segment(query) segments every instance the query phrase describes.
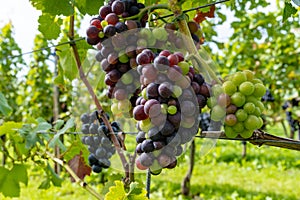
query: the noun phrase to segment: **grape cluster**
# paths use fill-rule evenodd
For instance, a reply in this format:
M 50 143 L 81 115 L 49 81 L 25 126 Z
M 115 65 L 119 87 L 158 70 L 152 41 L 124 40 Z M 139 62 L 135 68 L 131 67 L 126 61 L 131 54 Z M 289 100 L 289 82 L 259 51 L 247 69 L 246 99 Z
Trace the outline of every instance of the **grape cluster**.
M 211 120 L 210 119 L 210 114 L 207 112 L 202 112 L 204 113 L 200 113 L 199 118 L 200 116 L 200 121 L 199 119 L 200 123 L 199 126 L 201 129 L 201 131 L 208 131 L 209 129 Z
M 93 172 L 97 173 L 101 172 L 103 168 L 107 168 L 111 166 L 110 159 L 115 152 L 115 148 L 112 143 L 109 136 L 109 131 L 102 120 L 97 116 L 97 112 L 96 112 L 82 114 L 80 118 L 83 124 L 81 130 L 84 135 L 82 138 L 82 143 L 88 146 L 88 149 L 90 153 L 89 158 L 88 156 L 89 163 L 92 168 Z M 120 128 L 119 124 L 115 122 L 112 122 L 111 125 L 114 131 L 115 132 L 119 132 Z
M 294 112 L 297 111 L 297 107 L 299 110 L 300 99 L 298 98 L 294 98 L 290 100 L 285 102 L 283 106 L 282 104 L 282 109 L 286 111 L 286 118 L 289 124 L 292 133 L 293 132 L 298 130 L 299 134 L 299 139 L 300 137 L 300 122 L 298 118 L 294 116 L 297 116 L 298 115 Z
M 270 90 L 268 89 L 267 89 L 265 94 L 262 98 L 262 101 L 269 102 L 274 102 L 275 100 L 275 99 L 272 94 Z
M 261 116 L 264 109 L 264 104 L 260 101 L 266 92 L 266 88 L 263 84 L 261 80 L 257 79 L 252 72 L 248 70 L 244 70 L 244 71 L 233 74 L 227 77 L 227 78 L 222 85 L 216 84 L 212 86 L 212 92 L 215 96 L 210 99 L 211 113 L 211 119 L 214 121 L 224 121 L 224 128 L 226 136 L 230 138 L 235 138 L 239 135 L 244 138 L 248 138 L 252 136 L 254 130 L 262 127 L 263 123 Z
M 133 109 L 133 117 L 137 121 L 138 134 L 136 137 L 137 144 L 136 151 L 139 155 L 136 161 L 137 167 L 142 170 L 150 168 L 151 174 L 159 174 L 163 168 L 174 168 L 178 162 L 176 156 L 181 155 L 183 149 L 181 145 L 190 141 L 198 131 L 199 123 L 199 114 L 202 108 L 206 106 L 207 98 L 210 97 L 210 87 L 205 81 L 202 75 L 195 72 L 188 62 L 185 61 L 182 53 L 178 52 L 171 53 L 169 50 L 162 50 L 159 54 L 155 55 L 150 49 L 145 49 L 138 55 L 136 59 L 138 65 L 137 70 L 140 75 L 141 90 L 141 96 L 136 100 L 136 104 Z
M 90 26 L 86 29 L 87 38 L 87 42 L 91 45 L 96 45 L 100 42 L 108 38 L 113 36 L 117 33 L 123 32 L 127 30 L 134 29 L 142 27 L 145 27 L 147 19 L 147 14 L 140 20 L 123 20 L 123 18 L 130 17 L 136 15 L 140 12 L 140 9 L 145 8 L 144 4 L 138 3 L 134 0 L 114 0 L 116 1 L 111 1 L 106 5 L 101 6 L 99 10 L 99 15 L 90 21 Z

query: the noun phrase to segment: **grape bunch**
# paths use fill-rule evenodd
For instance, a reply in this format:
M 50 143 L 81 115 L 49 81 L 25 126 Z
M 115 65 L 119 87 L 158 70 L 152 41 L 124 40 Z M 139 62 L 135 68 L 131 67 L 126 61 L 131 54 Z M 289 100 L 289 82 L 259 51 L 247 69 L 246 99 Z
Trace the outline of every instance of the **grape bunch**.
M 159 174 L 163 168 L 174 168 L 177 163 L 177 156 L 181 155 L 183 149 L 182 145 L 190 141 L 197 134 L 199 126 L 199 114 L 206 105 L 207 99 L 210 95 L 210 85 L 205 82 L 204 77 L 200 74 L 195 72 L 193 68 L 184 58 L 183 54 L 179 52 L 172 53 L 168 50 L 163 50 L 156 55 L 151 49 L 144 49 L 141 53 L 137 55 L 136 60 L 138 65 L 137 70 L 140 75 L 141 90 L 141 94 L 136 101 L 136 104 L 133 109 L 133 116 L 137 123 L 137 127 L 139 131 L 136 137 L 137 144 L 136 151 L 139 155 L 136 161 L 136 165 L 139 169 L 144 170 L 150 168 L 150 172 L 155 175 Z
M 81 130 L 84 135 L 82 138 L 82 143 L 88 146 L 88 151 L 89 149 L 90 154 L 88 158 L 89 164 L 92 168 L 93 172 L 97 173 L 101 172 L 103 168 L 107 168 L 111 166 L 110 159 L 115 152 L 115 148 L 112 143 L 109 136 L 109 131 L 102 120 L 97 115 L 97 111 L 90 113 L 85 113 L 81 115 L 80 119 L 83 124 Z M 120 132 L 120 125 L 116 122 L 112 122 L 111 125 L 115 133 Z
M 261 80 L 257 79 L 252 72 L 248 70 L 244 70 L 231 75 L 226 78 L 222 85 L 220 84 L 216 84 L 212 86 L 212 92 L 215 96 L 210 98 L 211 116 L 212 121 L 224 121 L 224 128 L 226 136 L 230 138 L 234 138 L 239 135 L 244 138 L 248 138 L 252 136 L 254 130 L 261 128 L 263 125 L 263 121 L 261 117 L 262 113 L 264 109 L 264 105 L 260 99 L 266 94 L 266 88 L 263 84 Z
M 106 5 L 101 6 L 99 9 L 99 15 L 91 20 L 89 26 L 86 31 L 88 44 L 92 45 L 96 45 L 100 42 L 108 38 L 113 36 L 117 33 L 123 32 L 127 30 L 134 29 L 142 27 L 145 27 L 147 19 L 147 14 L 140 20 L 123 20 L 124 18 L 129 17 L 136 15 L 140 12 L 140 9 L 145 8 L 144 4 L 138 3 L 134 0 L 114 0 L 116 1 L 111 1 Z

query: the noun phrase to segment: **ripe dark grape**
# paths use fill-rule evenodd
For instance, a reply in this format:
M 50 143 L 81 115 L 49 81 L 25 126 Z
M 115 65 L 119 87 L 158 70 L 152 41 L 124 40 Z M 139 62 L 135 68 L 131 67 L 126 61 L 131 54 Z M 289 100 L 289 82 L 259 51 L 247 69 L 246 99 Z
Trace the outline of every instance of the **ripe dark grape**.
M 116 31 L 116 30 L 115 26 L 114 26 L 110 24 L 106 26 L 105 26 L 103 30 L 104 33 L 106 37 L 111 37 L 115 35 Z
M 148 118 L 148 116 L 149 115 L 145 114 L 144 109 L 144 105 L 140 105 L 136 106 L 133 110 L 133 115 L 136 120 L 144 120 Z
M 168 58 L 164 56 L 157 56 L 154 60 L 154 66 L 157 70 L 162 71 L 164 71 L 168 69 L 170 64 Z
M 121 15 L 125 10 L 125 3 L 123 1 L 117 0 L 118 1 L 114 1 L 112 4 L 111 9 L 112 7 L 112 12 L 113 12 L 117 15 Z
M 127 29 L 127 27 L 125 23 L 123 22 L 118 22 L 115 24 L 116 32 L 120 33 L 126 31 Z
M 105 18 L 105 19 L 109 25 L 115 25 L 118 21 L 119 23 L 119 20 L 118 16 L 114 13 L 109 13 Z
M 99 13 L 99 14 L 102 19 L 106 19 L 105 18 L 108 14 L 112 12 L 111 7 L 112 6 L 106 5 L 101 7 L 100 6 Z
M 98 38 L 98 34 L 100 31 L 96 26 L 92 25 L 86 30 L 87 37 L 90 38 Z

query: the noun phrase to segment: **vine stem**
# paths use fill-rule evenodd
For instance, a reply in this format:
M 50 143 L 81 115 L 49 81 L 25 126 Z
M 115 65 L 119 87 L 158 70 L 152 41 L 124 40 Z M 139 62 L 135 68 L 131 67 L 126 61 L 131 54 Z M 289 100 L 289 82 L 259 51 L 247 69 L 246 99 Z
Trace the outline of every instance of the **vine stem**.
M 74 43 L 70 43 L 71 47 L 72 47 L 77 66 L 79 73 L 80 78 L 83 82 L 87 88 L 89 93 L 91 96 L 96 106 L 99 111 L 99 113 L 105 124 L 107 126 L 110 133 L 110 137 L 116 149 L 122 163 L 125 172 L 125 176 L 124 183 L 127 184 L 130 182 L 129 173 L 129 165 L 124 154 L 121 146 L 118 139 L 115 134 L 104 110 L 92 87 L 83 71 L 80 58 L 77 47 L 75 41 Z M 71 41 L 74 39 L 74 15 L 70 17 L 70 22 L 69 35 L 68 35 Z
M 183 12 L 182 11 L 180 3 L 179 4 L 177 0 L 170 0 L 169 3 L 171 9 L 174 14 L 175 18 L 179 19 L 178 20 L 178 26 L 180 31 L 183 35 L 183 39 L 189 53 L 190 54 L 194 56 L 192 56 L 193 60 L 192 61 L 196 72 L 200 72 L 202 67 L 202 71 L 206 71 L 212 79 L 216 81 L 217 83 L 221 83 L 219 79 L 214 72 L 205 61 L 199 54 L 197 49 L 191 36 L 191 34 Z
M 79 178 L 69 165 L 67 164 L 62 160 L 56 157 L 49 152 L 46 152 L 47 156 L 50 157 L 53 161 L 61 166 L 66 169 L 66 171 L 70 174 L 73 179 L 74 177 L 75 182 L 79 184 L 80 186 L 86 190 L 95 197 L 97 198 L 95 199 L 103 200 L 103 199 L 97 191 L 96 191 L 85 182 Z

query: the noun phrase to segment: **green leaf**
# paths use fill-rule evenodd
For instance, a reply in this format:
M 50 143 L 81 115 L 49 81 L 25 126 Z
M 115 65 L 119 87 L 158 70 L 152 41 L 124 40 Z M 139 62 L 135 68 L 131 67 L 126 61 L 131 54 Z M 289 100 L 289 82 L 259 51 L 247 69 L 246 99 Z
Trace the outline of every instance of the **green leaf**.
M 22 128 L 22 126 L 23 124 L 19 122 L 7 121 L 9 122 L 4 122 L 0 127 L 0 136 L 4 135 L 5 134 L 14 134 L 18 129 Z
M 73 6 L 69 0 L 58 0 L 60 1 L 54 0 L 30 0 L 32 4 L 37 10 L 41 10 L 44 13 L 48 13 L 52 15 L 60 15 L 69 16 L 73 14 L 74 12 Z
M 128 193 L 127 194 L 127 198 L 130 200 L 147 200 L 148 198 L 146 196 L 147 192 L 143 186 L 137 182 L 132 182 L 130 185 L 130 189 Z
M 80 154 L 81 151 L 85 162 L 86 163 L 88 163 L 88 158 L 89 152 L 86 146 L 86 145 L 83 144 L 80 139 L 73 141 L 71 146 L 69 147 L 64 155 L 64 160 L 67 162 L 72 159 L 75 155 Z
M 17 164 L 15 164 L 12 169 L 10 173 L 11 174 L 10 176 L 14 178 L 17 182 L 21 182 L 25 184 L 26 185 L 28 184 L 28 180 L 27 169 L 25 165 Z
M 122 200 L 126 198 L 126 193 L 124 187 L 123 182 L 119 181 L 115 181 L 115 186 L 113 186 L 109 188 L 109 192 L 105 195 L 105 199 L 108 200 Z
M 54 171 L 53 169 L 49 164 L 48 162 L 47 165 L 46 172 L 51 181 L 54 186 L 61 187 L 61 186 L 63 179 L 58 176 Z
M 58 130 L 63 126 L 64 122 L 65 121 L 60 119 L 56 121 L 55 122 L 54 129 L 57 131 Z
M 283 13 L 283 20 L 281 21 L 285 22 L 290 16 L 294 15 L 297 11 L 297 9 L 293 7 L 291 3 L 287 2 L 285 2 L 285 5 Z
M 58 51 L 57 54 L 59 57 L 60 63 L 62 67 L 63 71 L 63 75 L 71 81 L 77 77 L 78 71 L 75 59 L 72 48 L 67 45 L 63 45 L 65 46 L 58 47 Z M 60 72 L 61 74 L 61 71 Z
M 62 19 L 54 17 L 50 15 L 46 14 L 42 15 L 41 15 L 38 20 L 39 24 L 38 29 L 44 36 L 45 38 L 49 40 L 53 39 L 57 39 L 59 35 L 61 32 L 60 26 L 62 25 L 63 21 Z
M 22 182 L 27 185 L 28 181 L 28 177 L 27 172 L 25 165 L 14 165 L 11 171 L 3 167 L 0 167 L 0 191 L 4 196 L 13 197 L 18 197 L 20 194 L 20 187 L 19 183 Z
M 79 1 L 76 1 L 75 4 L 79 10 L 83 15 L 87 14 L 92 15 L 96 15 L 97 13 L 98 15 L 99 9 L 104 3 L 104 1 L 102 0 L 83 0 Z
M 68 120 L 63 128 L 59 130 L 58 131 L 52 139 L 49 144 L 49 148 L 50 147 L 54 148 L 55 145 L 59 145 L 60 148 L 64 150 L 65 150 L 65 146 L 63 145 L 59 139 L 60 135 L 64 134 L 64 133 L 70 129 L 75 127 L 75 123 L 74 118 L 72 118 Z
M 0 91 L 0 111 L 4 116 L 8 116 L 12 113 L 12 109 L 8 104 L 6 99 L 2 93 Z
M 49 178 L 48 177 L 39 185 L 38 189 L 46 189 L 50 188 L 51 185 L 49 184 L 51 183 Z

